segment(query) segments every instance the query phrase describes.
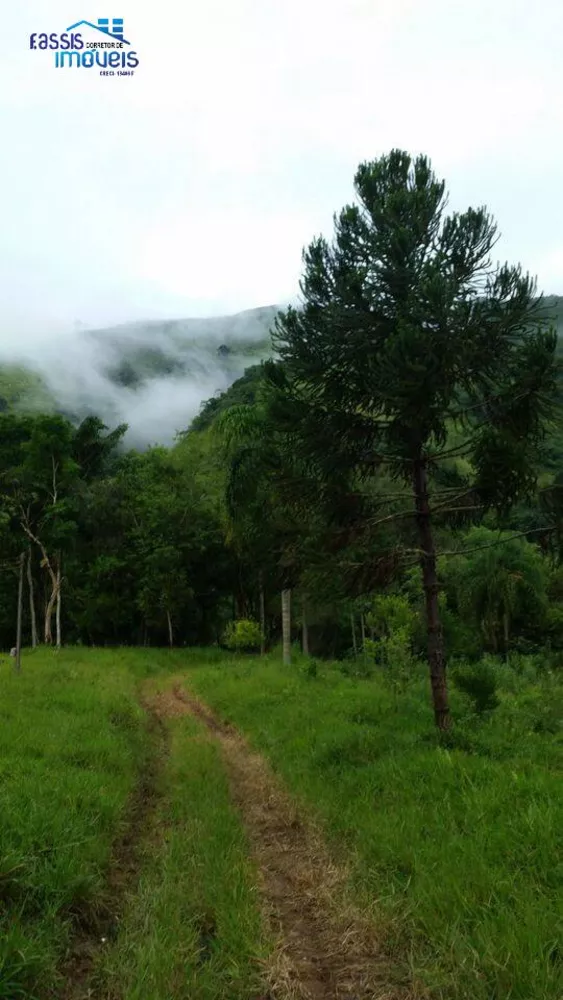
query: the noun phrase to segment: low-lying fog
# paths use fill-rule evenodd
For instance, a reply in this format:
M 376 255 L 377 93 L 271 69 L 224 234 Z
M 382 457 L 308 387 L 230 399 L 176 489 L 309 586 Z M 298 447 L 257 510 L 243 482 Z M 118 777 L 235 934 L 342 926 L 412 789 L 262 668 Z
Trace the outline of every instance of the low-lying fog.
M 186 428 L 205 400 L 228 387 L 250 365 L 269 353 L 269 335 L 278 307 L 271 306 L 247 311 L 226 317 L 140 322 L 98 330 L 89 330 L 78 327 L 72 332 L 47 338 L 22 338 L 17 342 L 0 342 L 0 363 L 22 364 L 38 373 L 55 399 L 58 408 L 77 418 L 96 412 L 110 427 L 123 422 L 129 425 L 127 444 L 140 447 L 152 444 L 171 444 L 177 432 Z M 230 351 L 218 351 L 224 344 Z

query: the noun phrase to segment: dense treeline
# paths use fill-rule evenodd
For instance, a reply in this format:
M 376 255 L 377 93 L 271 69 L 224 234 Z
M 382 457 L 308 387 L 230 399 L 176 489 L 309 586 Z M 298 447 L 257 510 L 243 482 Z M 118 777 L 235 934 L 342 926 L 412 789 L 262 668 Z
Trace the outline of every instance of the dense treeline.
M 335 241 L 315 240 L 304 254 L 303 307 L 279 314 L 273 339 L 277 360 L 252 368 L 222 396 L 211 400 L 173 448 L 127 454 L 122 445 L 124 427 L 110 432 L 94 417 L 76 427 L 62 417 L 1 414 L 1 523 L 4 559 L 0 601 L 0 640 L 6 648 L 14 643 L 19 571 L 25 558 L 24 642 L 111 644 L 203 644 L 221 641 L 230 620 L 245 621 L 247 645 L 256 641 L 251 622 L 268 642 L 276 641 L 285 622 L 285 656 L 299 634 L 306 652 L 396 666 L 425 654 L 429 660 L 436 721 L 444 729 L 449 723 L 445 654 L 477 660 L 486 651 L 506 657 L 513 649 L 563 648 L 563 584 L 559 568 L 562 447 L 557 342 L 531 281 L 518 267 L 491 265 L 497 230 L 484 209 L 445 217 L 445 189 L 425 160 L 395 151 L 375 163 L 361 165 L 355 178 L 359 204 L 346 207 L 335 220 Z

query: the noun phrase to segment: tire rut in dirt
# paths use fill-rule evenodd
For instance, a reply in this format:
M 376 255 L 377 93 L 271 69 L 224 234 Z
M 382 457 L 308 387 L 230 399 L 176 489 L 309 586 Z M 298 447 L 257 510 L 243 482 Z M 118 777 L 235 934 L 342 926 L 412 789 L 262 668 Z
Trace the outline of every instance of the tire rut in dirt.
M 299 816 L 294 802 L 281 786 L 265 759 L 253 751 L 233 727 L 218 720 L 208 708 L 177 684 L 172 692 L 221 744 L 232 796 L 241 814 L 259 875 L 264 915 L 278 943 L 267 970 L 268 996 L 272 1000 L 406 1000 L 415 996 L 406 987 L 404 977 L 384 953 L 372 922 L 351 903 L 346 892 L 347 874 L 343 867 L 334 864 L 318 832 Z

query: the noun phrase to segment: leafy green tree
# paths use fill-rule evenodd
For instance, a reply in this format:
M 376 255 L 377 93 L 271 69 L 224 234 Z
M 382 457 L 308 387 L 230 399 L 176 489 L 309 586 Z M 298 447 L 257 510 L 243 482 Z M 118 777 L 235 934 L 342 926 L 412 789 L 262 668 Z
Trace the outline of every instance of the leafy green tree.
M 228 518 L 228 538 L 240 558 L 246 558 L 255 569 L 259 580 L 261 629 L 264 638 L 264 577 L 280 582 L 282 594 L 282 633 L 284 662 L 289 663 L 291 658 L 291 591 L 298 578 L 298 539 L 302 531 L 291 504 L 285 501 L 279 486 L 291 476 L 291 457 L 283 450 L 284 441 L 268 418 L 268 412 L 262 397 L 253 403 L 235 405 L 222 411 L 216 420 L 215 432 L 223 444 L 228 464 L 226 491 L 226 507 Z
M 5 463 L 2 476 L 2 502 L 20 532 L 41 555 L 40 567 L 47 572 L 50 583 L 50 592 L 46 600 L 44 622 L 44 642 L 49 644 L 53 642 L 52 619 L 56 609 L 56 644 L 61 646 L 61 614 L 62 556 L 76 530 L 76 492 L 79 470 L 72 453 L 74 431 L 71 424 L 62 417 L 50 415 L 24 419 L 4 413 L 1 417 L 6 434 L 7 449 L 4 454 Z
M 304 253 L 303 308 L 289 308 L 277 321 L 274 343 L 282 362 L 267 366 L 276 399 L 271 413 L 288 436 L 288 447 L 299 452 L 315 470 L 315 477 L 333 485 L 354 477 L 365 480 L 383 470 L 411 488 L 412 508 L 392 512 L 394 517 L 413 519 L 425 598 L 430 676 L 436 725 L 445 730 L 450 724 L 444 643 L 439 608 L 435 524 L 440 516 L 490 509 L 503 513 L 535 487 L 538 451 L 555 392 L 555 337 L 537 308 L 534 282 L 517 267 L 493 265 L 491 258 L 497 228 L 484 208 L 446 215 L 445 183 L 436 177 L 427 158 L 397 151 L 359 167 L 354 179 L 359 203 L 345 207 L 335 219 L 334 243 L 318 237 Z M 466 474 L 439 492 L 432 489 L 436 468 L 454 454 L 468 459 Z M 453 432 L 462 433 L 462 443 L 452 448 Z M 381 522 L 390 517 L 382 498 Z
M 513 537 L 507 532 L 499 533 L 482 526 L 471 529 L 464 539 L 465 555 L 442 561 L 441 570 L 447 592 L 454 597 L 457 611 L 463 620 L 469 621 L 482 631 L 486 650 L 505 655 L 509 652 L 512 635 L 517 630 L 542 627 L 547 610 L 548 566 L 537 547 L 522 538 Z

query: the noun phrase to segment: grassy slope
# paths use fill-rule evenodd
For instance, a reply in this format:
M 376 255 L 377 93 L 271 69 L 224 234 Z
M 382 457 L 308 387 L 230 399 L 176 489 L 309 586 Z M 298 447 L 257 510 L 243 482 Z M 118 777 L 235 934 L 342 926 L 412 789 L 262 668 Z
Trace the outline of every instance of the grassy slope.
M 378 919 L 384 922 L 398 955 L 409 954 L 415 977 L 431 987 L 435 996 L 452 1000 L 559 1000 L 563 994 L 563 970 L 556 932 L 561 915 L 563 801 L 560 770 L 562 755 L 561 733 L 541 731 L 543 720 L 563 717 L 562 689 L 552 681 L 525 683 L 506 671 L 502 705 L 490 720 L 459 726 L 457 740 L 466 750 L 438 747 L 432 726 L 425 679 L 416 682 L 397 700 L 381 680 L 354 681 L 334 669 L 321 668 L 319 678 L 309 678 L 296 668 L 284 669 L 276 661 L 245 661 L 234 664 L 219 663 L 191 671 L 190 683 L 224 717 L 237 723 L 270 758 L 291 787 L 318 815 L 332 839 L 354 857 L 354 878 L 358 894 L 371 898 Z M 453 700 L 459 714 L 466 710 L 461 696 Z
M 39 375 L 21 365 L 0 364 L 0 398 L 3 408 L 22 412 L 45 413 L 52 412 L 55 404 L 52 396 Z

